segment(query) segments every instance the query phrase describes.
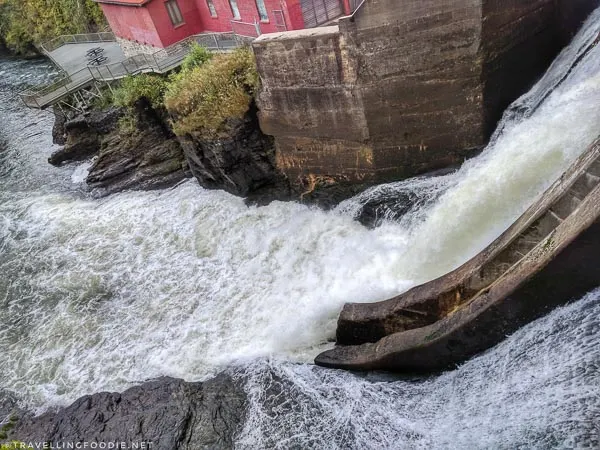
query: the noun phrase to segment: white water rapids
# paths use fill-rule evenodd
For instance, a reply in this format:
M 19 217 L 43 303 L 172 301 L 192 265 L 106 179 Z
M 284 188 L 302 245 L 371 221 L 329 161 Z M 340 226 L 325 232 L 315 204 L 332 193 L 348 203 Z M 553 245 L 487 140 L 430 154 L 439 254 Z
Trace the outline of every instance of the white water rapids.
M 201 381 L 230 364 L 246 381 L 252 404 L 239 446 L 247 448 L 276 445 L 281 448 L 314 446 L 336 448 L 542 448 L 592 442 L 593 420 L 600 417 L 599 385 L 600 361 L 600 295 L 596 293 L 527 327 L 498 347 L 453 372 L 429 380 L 388 382 L 320 369 L 306 363 L 333 340 L 338 313 L 345 302 L 367 302 L 385 299 L 458 266 L 490 243 L 539 196 L 600 133 L 600 47 L 593 48 L 549 96 L 545 96 L 600 31 L 600 15 L 597 11 L 584 29 L 532 92 L 518 104 L 530 114 L 509 114 L 493 144 L 454 174 L 378 186 L 326 213 L 294 203 L 274 203 L 265 207 L 248 207 L 239 199 L 222 192 L 202 190 L 193 179 L 168 191 L 120 193 L 101 200 L 89 198 L 76 182 L 81 179 L 82 167 L 52 168 L 44 161 L 52 150 L 49 133 L 52 121 L 48 114 L 28 111 L 11 95 L 24 83 L 45 77 L 45 63 L 1 61 L 0 205 L 0 387 L 16 394 L 25 404 L 42 409 L 68 403 L 82 395 L 103 390 L 121 390 L 137 382 L 163 375 Z M 382 194 L 410 196 L 416 203 L 401 217 L 388 216 L 378 228 L 368 230 L 353 219 L 365 202 Z M 270 408 L 266 391 L 275 382 L 281 385 L 295 406 L 283 415 Z

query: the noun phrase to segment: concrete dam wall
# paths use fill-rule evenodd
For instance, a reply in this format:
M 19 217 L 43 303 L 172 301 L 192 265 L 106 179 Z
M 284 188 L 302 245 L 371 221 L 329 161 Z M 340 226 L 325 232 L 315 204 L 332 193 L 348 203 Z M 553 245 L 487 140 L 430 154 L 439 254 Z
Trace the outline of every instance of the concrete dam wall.
M 309 178 L 331 182 L 379 182 L 399 179 L 458 163 L 485 145 L 506 106 L 532 85 L 600 0 L 367 0 L 353 17 L 342 18 L 338 25 L 294 32 L 263 35 L 253 43 L 262 83 L 258 101 L 261 129 L 275 138 L 279 166 L 298 190 L 305 189 Z

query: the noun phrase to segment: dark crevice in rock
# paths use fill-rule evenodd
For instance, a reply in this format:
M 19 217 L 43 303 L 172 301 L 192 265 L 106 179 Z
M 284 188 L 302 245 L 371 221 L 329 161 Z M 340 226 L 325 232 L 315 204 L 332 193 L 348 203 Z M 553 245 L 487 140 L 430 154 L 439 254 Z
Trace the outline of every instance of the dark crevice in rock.
M 256 105 L 252 104 L 247 114 L 241 119 L 228 119 L 218 136 L 209 138 L 199 133 L 189 134 L 179 138 L 192 173 L 203 187 L 210 189 L 222 189 L 232 194 L 248 198 L 250 202 L 263 204 L 273 200 L 290 200 L 290 190 L 286 178 L 277 168 L 273 138 L 262 133 L 258 124 Z

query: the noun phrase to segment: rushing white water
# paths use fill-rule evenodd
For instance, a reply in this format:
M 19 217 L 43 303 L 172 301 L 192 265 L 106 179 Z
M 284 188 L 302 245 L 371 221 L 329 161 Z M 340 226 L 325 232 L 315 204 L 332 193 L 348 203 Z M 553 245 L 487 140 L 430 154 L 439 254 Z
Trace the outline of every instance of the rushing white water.
M 133 383 L 164 374 L 197 381 L 232 363 L 246 363 L 252 375 L 255 358 L 271 356 L 278 371 L 293 371 L 306 396 L 342 384 L 325 396 L 351 397 L 355 381 L 368 391 L 368 383 L 347 375 L 277 361 L 307 362 L 333 339 L 337 315 L 343 303 L 380 300 L 399 293 L 420 282 L 439 276 L 473 256 L 508 226 L 600 133 L 600 48 L 595 48 L 579 63 L 566 79 L 529 114 L 508 116 L 498 136 L 482 155 L 468 162 L 456 173 L 428 180 L 420 179 L 378 187 L 328 213 L 291 203 L 274 203 L 265 207 L 246 207 L 242 200 L 221 192 L 204 191 L 193 180 L 168 191 L 121 193 L 102 200 L 90 199 L 72 182 L 79 179 L 81 167 L 52 168 L 43 161 L 52 149 L 47 133 L 36 134 L 51 125 L 47 114 L 27 111 L 7 97 L 21 80 L 2 86 L 2 136 L 5 148 L 0 155 L 0 332 L 0 385 L 18 394 L 27 404 L 43 408 L 68 402 L 86 393 L 109 389 L 119 390 Z M 415 205 L 397 220 L 387 220 L 371 231 L 352 219 L 368 197 L 380 190 L 412 193 Z M 572 62 L 580 48 L 599 28 L 598 13 L 562 58 Z M 558 63 L 536 89 L 544 93 L 566 74 L 570 64 Z M 392 419 L 391 402 L 407 402 L 400 389 L 391 389 L 389 404 L 381 403 Z M 1 63 L 12 70 L 43 74 L 43 65 L 15 69 L 14 62 Z M 416 384 L 413 389 L 429 390 L 455 383 L 449 381 L 438 385 Z M 415 425 L 415 433 L 425 433 L 428 421 Z M 425 437 L 421 442 L 441 442 L 443 436 Z M 347 412 L 341 401 L 330 406 Z M 256 438 L 248 431 L 244 443 Z M 375 442 L 387 442 L 375 436 Z
M 373 375 L 367 377 L 305 365 L 284 364 L 265 361 L 257 362 L 236 373 L 247 383 L 250 400 L 248 416 L 238 442 L 238 448 L 398 449 L 540 449 L 600 448 L 600 289 L 585 298 L 523 328 L 494 349 L 468 362 L 457 370 L 426 380 L 411 380 Z

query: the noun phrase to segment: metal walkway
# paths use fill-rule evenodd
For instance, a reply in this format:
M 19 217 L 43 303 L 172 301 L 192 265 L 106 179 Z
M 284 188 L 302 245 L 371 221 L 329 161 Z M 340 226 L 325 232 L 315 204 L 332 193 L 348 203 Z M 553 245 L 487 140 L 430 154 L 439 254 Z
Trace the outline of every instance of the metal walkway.
M 195 35 L 151 54 L 140 54 L 108 64 L 97 66 L 85 66 L 72 72 L 56 58 L 56 51 L 62 51 L 67 53 L 77 45 L 82 44 L 92 44 L 100 46 L 104 43 L 117 43 L 113 33 L 96 33 L 84 35 L 61 36 L 41 46 L 42 51 L 64 72 L 61 78 L 48 86 L 29 89 L 18 94 L 29 108 L 43 109 L 62 101 L 84 89 L 91 87 L 97 82 L 108 82 L 121 79 L 127 76 L 142 73 L 153 73 L 164 74 L 180 66 L 189 52 L 192 43 L 196 43 L 212 51 L 218 52 L 229 51 L 250 42 L 253 38 L 231 33 L 216 33 Z

